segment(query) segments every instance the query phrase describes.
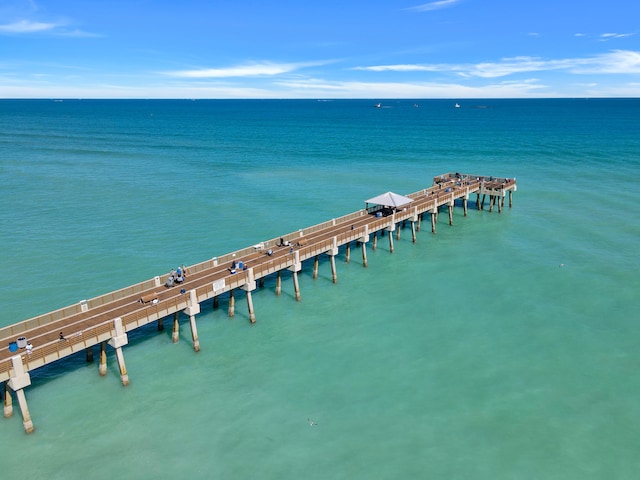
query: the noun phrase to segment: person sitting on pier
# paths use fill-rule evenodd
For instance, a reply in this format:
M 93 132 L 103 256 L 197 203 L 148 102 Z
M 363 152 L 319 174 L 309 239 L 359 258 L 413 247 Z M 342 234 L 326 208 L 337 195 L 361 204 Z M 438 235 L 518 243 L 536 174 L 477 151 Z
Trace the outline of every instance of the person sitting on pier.
M 230 273 L 235 274 L 236 272 L 236 262 L 237 261 L 233 260 L 230 267 L 228 269 Z
M 185 279 L 184 274 L 184 273 L 181 268 L 178 268 L 177 270 L 177 274 L 175 278 L 175 282 L 180 283 L 184 282 Z
M 289 241 L 285 241 L 281 236 L 280 240 L 280 244 L 279 242 L 276 246 L 281 247 L 286 246 L 290 246 L 290 242 Z
M 165 284 L 165 287 L 170 287 L 174 286 L 175 279 L 175 275 L 173 269 L 170 273 L 168 278 Z
M 183 263 L 181 266 L 182 275 L 186 281 L 187 273 L 187 268 Z

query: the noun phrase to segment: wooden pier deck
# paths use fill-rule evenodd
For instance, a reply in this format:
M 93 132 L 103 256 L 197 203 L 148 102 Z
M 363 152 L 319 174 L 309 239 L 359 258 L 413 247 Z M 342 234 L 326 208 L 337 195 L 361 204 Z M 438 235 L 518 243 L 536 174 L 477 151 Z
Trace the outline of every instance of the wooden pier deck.
M 277 289 L 280 285 L 280 271 L 292 271 L 296 299 L 300 300 L 297 274 L 305 260 L 316 259 L 313 270 L 317 272 L 317 257 L 325 253 L 330 257 L 334 283 L 337 277 L 334 258 L 340 247 L 356 241 L 362 245 L 363 265 L 367 266 L 366 247 L 372 235 L 376 244 L 378 231 L 388 232 L 390 250 L 393 251 L 393 232 L 401 222 L 410 222 L 414 242 L 416 229 L 425 213 L 431 214 L 431 226 L 434 234 L 439 207 L 447 206 L 449 210 L 449 223 L 452 223 L 452 209 L 456 200 L 462 200 L 465 216 L 467 212 L 467 201 L 472 193 L 477 195 L 477 209 L 484 208 L 484 200 L 488 195 L 491 209 L 501 211 L 507 193 L 511 207 L 512 192 L 517 189 L 515 179 L 453 173 L 435 176 L 432 186 L 408 195 L 413 201 L 398 208 L 376 205 L 230 253 L 188 267 L 188 274 L 184 282 L 168 288 L 164 286 L 168 273 L 128 287 L 5 327 L 0 328 L 0 382 L 5 380 L 5 417 L 12 398 L 7 386 L 17 393 L 27 433 L 33 429 L 22 390 L 31 383 L 28 372 L 84 350 L 88 352 L 96 345 L 101 345 L 101 362 L 106 362 L 106 342 L 116 349 L 123 385 L 129 383 L 121 347 L 128 343 L 125 333 L 155 321 L 162 322 L 164 318 L 184 311 L 190 318 L 194 350 L 200 350 L 194 316 L 200 312 L 200 302 L 240 289 L 245 290 L 250 321 L 255 322 L 251 293 L 260 279 L 273 274 L 278 274 Z M 235 259 L 239 267 L 232 273 L 228 268 Z M 291 246 L 278 246 L 282 237 Z M 16 342 L 23 347 L 16 350 Z M 65 340 L 59 338 L 62 331 Z M 24 348 L 25 341 L 30 347 Z

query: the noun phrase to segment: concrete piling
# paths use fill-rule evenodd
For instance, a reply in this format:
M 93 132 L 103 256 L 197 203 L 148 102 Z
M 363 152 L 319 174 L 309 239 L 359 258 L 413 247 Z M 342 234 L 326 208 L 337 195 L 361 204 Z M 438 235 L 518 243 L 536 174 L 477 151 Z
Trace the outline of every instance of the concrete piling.
M 178 343 L 179 341 L 179 312 L 175 312 L 173 316 L 172 342 L 174 343 Z
M 3 400 L 4 406 L 4 417 L 7 418 L 11 417 L 13 415 L 13 411 L 12 398 L 11 392 L 6 381 L 4 384 L 4 402 Z
M 229 317 L 234 317 L 235 313 L 235 301 L 234 292 L 232 288 L 229 292 L 228 316 Z
M 121 318 L 117 317 L 114 321 L 114 325 L 115 335 L 107 342 L 115 349 L 116 357 L 119 367 L 122 385 L 125 386 L 129 385 L 129 379 L 123 354 L 122 347 L 128 344 L 128 338 L 123 327 Z
M 336 284 L 338 280 L 336 266 L 335 259 L 335 255 L 330 255 L 330 262 L 332 274 L 332 280 L 334 284 Z
M 362 242 L 361 249 L 362 247 L 362 254 L 363 266 L 366 267 L 368 266 L 367 254 L 366 249 L 366 242 Z
M 104 341 L 100 343 L 100 355 L 99 370 L 99 374 L 102 376 L 106 376 L 107 372 L 107 356 L 106 349 L 107 343 L 108 342 Z
M 255 324 L 256 320 L 253 303 L 252 299 L 252 295 L 251 291 L 246 291 L 246 296 L 248 311 L 250 323 Z
M 188 302 L 188 306 L 184 310 L 185 314 L 189 315 L 190 322 L 190 326 L 194 351 L 198 352 L 200 351 L 200 347 L 195 316 L 200 313 L 200 305 L 197 299 L 196 289 L 189 290 Z
M 276 282 L 276 286 L 275 291 L 276 295 L 280 295 L 282 287 L 281 288 L 282 280 L 282 276 L 281 271 L 278 271 L 277 273 Z
M 292 273 L 293 278 L 294 292 L 296 301 L 300 301 L 301 297 L 299 283 L 297 271 L 293 271 Z
M 200 347 L 195 318 L 195 315 L 190 315 L 189 317 L 190 321 L 190 325 L 192 337 L 192 342 L 194 350 L 194 351 L 198 352 L 200 351 Z

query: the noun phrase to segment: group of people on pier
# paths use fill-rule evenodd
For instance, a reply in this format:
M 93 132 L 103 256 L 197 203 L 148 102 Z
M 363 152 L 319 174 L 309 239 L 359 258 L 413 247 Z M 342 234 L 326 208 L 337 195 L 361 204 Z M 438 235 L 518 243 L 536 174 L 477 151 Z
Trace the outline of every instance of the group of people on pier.
M 241 261 L 237 261 L 234 259 L 231 264 L 231 265 L 228 269 L 228 270 L 231 274 L 235 274 L 237 271 L 237 269 L 243 270 L 247 270 L 248 268 L 247 264 L 245 262 Z
M 171 269 L 168 279 L 165 283 L 165 287 L 171 287 L 175 285 L 175 284 L 179 284 L 183 283 L 186 279 L 187 274 L 187 270 L 184 264 L 182 266 L 177 268 L 177 270 Z

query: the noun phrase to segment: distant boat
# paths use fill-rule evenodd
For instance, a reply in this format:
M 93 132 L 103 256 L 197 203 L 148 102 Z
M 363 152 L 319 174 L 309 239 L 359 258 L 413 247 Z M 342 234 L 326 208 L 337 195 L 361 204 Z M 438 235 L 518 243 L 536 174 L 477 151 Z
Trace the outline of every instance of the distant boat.
M 381 108 L 382 106 L 382 104 L 381 103 L 377 103 L 373 106 L 376 108 Z
M 419 108 L 419 106 L 417 103 L 413 105 L 415 109 L 416 108 Z
M 461 108 L 459 103 L 455 103 L 455 106 L 453 107 L 457 108 Z

